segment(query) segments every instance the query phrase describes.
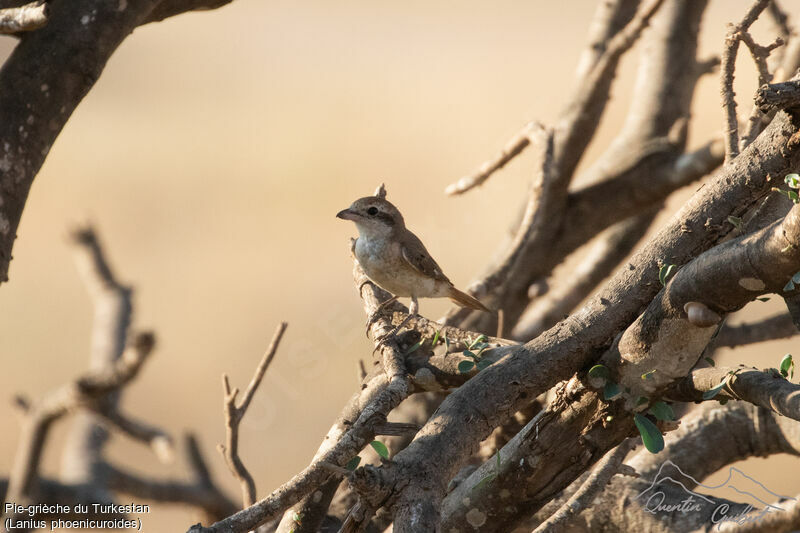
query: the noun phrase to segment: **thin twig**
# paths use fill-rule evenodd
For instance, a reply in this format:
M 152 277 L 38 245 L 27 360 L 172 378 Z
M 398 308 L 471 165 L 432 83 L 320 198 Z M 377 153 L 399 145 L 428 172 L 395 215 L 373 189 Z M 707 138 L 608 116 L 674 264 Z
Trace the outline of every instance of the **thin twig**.
M 733 89 L 735 62 L 739 46 L 744 34 L 768 5 L 771 0 L 757 0 L 745 15 L 741 22 L 735 25 L 729 25 L 721 58 L 721 75 L 720 79 L 721 93 L 725 119 L 723 125 L 725 148 L 725 163 L 727 164 L 739 154 L 738 119 L 736 109 L 735 93 Z
M 264 354 L 244 394 L 241 402 L 237 405 L 236 398 L 239 392 L 238 388 L 231 388 L 227 374 L 222 374 L 226 435 L 226 445 L 219 444 L 218 449 L 225 459 L 232 474 L 240 483 L 242 492 L 243 509 L 255 504 L 256 498 L 256 489 L 254 479 L 242 461 L 238 453 L 239 431 L 239 425 L 246 412 L 253 397 L 265 373 L 273 359 L 287 326 L 287 322 L 281 322 L 276 330 L 268 348 Z

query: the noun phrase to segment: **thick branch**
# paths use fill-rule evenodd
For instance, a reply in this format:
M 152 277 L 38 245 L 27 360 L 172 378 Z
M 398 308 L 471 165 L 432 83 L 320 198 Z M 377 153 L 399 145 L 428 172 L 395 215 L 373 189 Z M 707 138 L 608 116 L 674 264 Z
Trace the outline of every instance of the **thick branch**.
M 20 7 L 0 9 L 0 33 L 5 34 L 12 34 L 35 30 L 40 28 L 47 24 L 48 18 L 48 11 L 47 4 L 42 0 L 39 0 Z

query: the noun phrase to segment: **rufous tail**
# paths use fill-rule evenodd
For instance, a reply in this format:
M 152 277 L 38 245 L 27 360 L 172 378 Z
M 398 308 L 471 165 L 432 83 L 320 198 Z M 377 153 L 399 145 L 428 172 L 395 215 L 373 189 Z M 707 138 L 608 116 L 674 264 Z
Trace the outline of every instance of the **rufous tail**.
M 448 297 L 457 304 L 463 307 L 490 313 L 491 311 L 478 300 L 470 295 L 459 290 L 454 287 L 450 287 Z

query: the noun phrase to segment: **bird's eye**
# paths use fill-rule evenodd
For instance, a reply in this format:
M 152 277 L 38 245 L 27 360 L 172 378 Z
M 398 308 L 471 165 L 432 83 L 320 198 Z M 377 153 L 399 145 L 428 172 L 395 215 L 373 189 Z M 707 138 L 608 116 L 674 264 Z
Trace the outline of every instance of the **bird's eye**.
M 378 213 L 378 209 L 375 207 L 370 207 L 367 211 L 368 214 L 372 216 L 376 215 Z

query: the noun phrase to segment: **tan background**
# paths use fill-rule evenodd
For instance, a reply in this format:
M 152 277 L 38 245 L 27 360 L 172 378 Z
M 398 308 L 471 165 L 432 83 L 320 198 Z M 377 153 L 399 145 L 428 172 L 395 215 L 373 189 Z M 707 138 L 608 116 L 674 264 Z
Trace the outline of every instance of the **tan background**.
M 235 384 L 244 386 L 279 320 L 290 322 L 283 346 L 245 420 L 241 452 L 263 496 L 306 464 L 335 416 L 356 385 L 356 361 L 371 352 L 362 332 L 364 317 L 352 283 L 347 241 L 355 229 L 333 215 L 384 180 L 390 196 L 452 279 L 463 287 L 478 273 L 513 216 L 532 171 L 532 157 L 522 157 L 479 190 L 454 200 L 443 196 L 443 187 L 494 154 L 527 119 L 553 121 L 565 101 L 595 2 L 547 2 L 415 1 L 402 3 L 238 0 L 219 11 L 187 15 L 136 30 L 111 60 L 102 77 L 63 131 L 35 182 L 20 227 L 8 284 L 0 289 L 1 398 L 0 471 L 7 473 L 20 431 L 7 398 L 20 391 L 34 398 L 86 369 L 91 306 L 74 266 L 66 235 L 69 228 L 88 220 L 97 224 L 120 278 L 135 284 L 136 326 L 156 329 L 159 349 L 123 400 L 129 412 L 173 431 L 196 430 L 219 479 L 238 499 L 238 492 L 213 446 L 223 439 L 220 374 L 229 371 Z M 716 75 L 700 82 L 690 141 L 696 147 L 722 125 Z M 708 10 L 702 35 L 701 57 L 720 52 L 725 23 L 741 18 L 750 1 L 716 0 Z M 608 144 L 623 120 L 637 55 L 626 57 L 609 111 L 589 157 Z M 749 462 L 744 468 L 776 492 L 800 493 L 796 459 Z M 181 475 L 185 465 L 159 466 L 148 449 L 116 437 L 110 453 L 119 462 L 148 473 Z M 158 507 L 144 522 L 149 531 L 181 531 L 197 517 L 187 509 Z M 737 353 L 725 361 L 774 366 L 794 342 L 775 342 Z M 743 103 L 755 90 L 754 71 L 743 53 L 736 86 Z M 57 473 L 62 422 L 46 452 L 44 472 Z M 749 306 L 743 314 L 754 317 L 781 308 L 776 300 Z M 436 318 L 447 308 L 444 302 L 422 301 L 422 314 Z M 760 36 L 770 35 L 769 24 L 759 22 Z M 12 41 L 1 41 L 3 54 L 11 51 Z M 800 7 L 790 6 L 795 21 L 800 21 Z

